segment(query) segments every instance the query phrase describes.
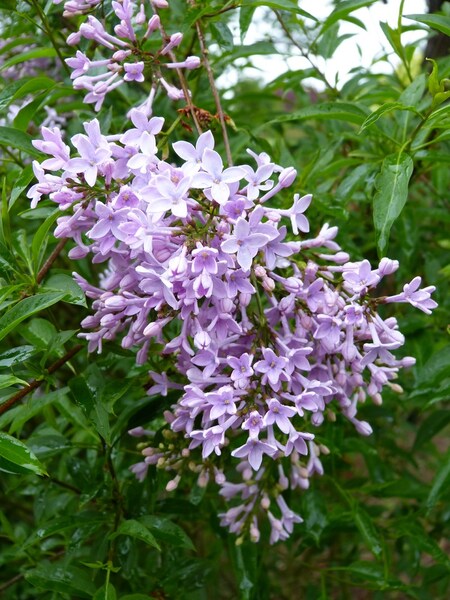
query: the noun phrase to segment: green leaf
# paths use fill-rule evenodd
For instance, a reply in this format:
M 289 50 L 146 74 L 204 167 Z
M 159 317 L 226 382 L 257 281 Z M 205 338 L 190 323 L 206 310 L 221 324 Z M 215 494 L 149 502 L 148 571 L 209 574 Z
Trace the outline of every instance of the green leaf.
M 322 102 L 324 103 L 309 106 L 298 111 L 280 116 L 268 122 L 268 124 L 280 123 L 294 121 L 300 121 L 309 119 L 328 120 L 339 120 L 353 123 L 361 125 L 364 121 L 366 117 L 366 113 L 361 108 L 354 104 L 341 102 Z
M 0 94 L 0 112 L 4 110 L 12 102 L 15 95 L 17 91 L 21 89 L 24 85 L 24 79 L 19 79 L 8 85 L 4 87 Z M 30 79 L 27 80 L 29 83 Z
M 403 60 L 404 58 L 404 50 L 401 41 L 401 34 L 399 30 L 391 28 L 387 23 L 379 22 L 380 26 L 388 41 L 396 54 Z
M 269 8 L 287 11 L 297 14 L 310 19 L 316 22 L 319 20 L 311 14 L 304 10 L 298 7 L 298 3 L 294 0 L 243 0 L 241 6 L 246 7 L 255 7 L 264 6 Z
M 42 264 L 44 255 L 47 247 L 48 237 L 48 233 L 61 212 L 58 208 L 51 213 L 39 227 L 33 238 L 31 246 L 31 253 L 34 269 L 36 276 Z
M 11 147 L 24 152 L 33 157 L 39 157 L 43 155 L 36 149 L 34 147 L 31 142 L 32 139 L 30 135 L 21 130 L 9 127 L 0 126 L 0 145 Z
M 106 583 L 102 586 L 96 591 L 94 595 L 92 600 L 117 600 L 117 595 L 114 586 L 110 583 L 106 584 Z
M 0 432 L 0 470 L 15 474 L 32 473 L 39 475 L 45 475 L 46 471 L 34 454 L 30 451 L 24 443 L 7 434 Z
M 416 450 L 422 447 L 426 443 L 430 441 L 438 433 L 450 423 L 450 410 L 437 410 L 427 417 L 420 426 L 415 439 L 413 448 Z
M 162 517 L 151 515 L 139 517 L 139 522 L 144 524 L 154 535 L 158 539 L 174 546 L 195 550 L 195 547 L 192 542 L 183 529 L 168 519 Z
M 427 60 L 432 63 L 432 70 L 429 76 L 428 81 L 428 88 L 430 93 L 433 97 L 440 92 L 444 92 L 445 88 L 444 84 L 439 81 L 438 70 L 438 66 L 436 62 L 432 59 L 427 58 Z
M 29 60 L 40 58 L 49 58 L 57 56 L 55 49 L 51 48 L 37 48 L 26 52 L 22 52 L 18 53 L 14 56 L 8 60 L 3 63 L 0 68 L 0 72 L 7 69 L 12 66 L 25 62 Z
M 241 6 L 239 13 L 239 19 L 240 35 L 241 43 L 243 42 L 246 34 L 250 26 L 256 7 L 249 7 Z
M 358 507 L 353 514 L 355 521 L 355 523 L 368 546 L 377 559 L 381 556 L 383 548 L 381 539 L 377 530 L 369 514 L 360 507 Z
M 225 23 L 218 21 L 218 22 L 210 24 L 211 33 L 214 39 L 222 49 L 226 52 L 232 51 L 234 45 L 233 42 L 233 35 L 230 29 Z
M 14 385 L 20 384 L 23 385 L 28 385 L 28 382 L 18 378 L 12 375 L 0 375 L 0 389 L 2 389 L 10 387 Z
M 29 345 L 18 346 L 18 347 L 7 350 L 0 354 L 0 367 L 10 367 L 14 365 L 19 364 L 27 360 L 36 354 L 36 351 L 34 347 Z
M 34 586 L 41 589 L 48 590 L 61 594 L 65 597 L 68 595 L 73 598 L 91 598 L 95 592 L 96 588 L 85 571 L 72 566 L 49 564 L 29 571 L 25 575 L 25 579 Z
M 14 183 L 9 200 L 9 208 L 11 208 L 22 193 L 28 186 L 34 176 L 32 165 L 27 165 L 21 172 L 21 173 Z
M 353 12 L 360 8 L 368 6 L 372 4 L 378 0 L 345 0 L 339 2 L 336 8 L 323 23 L 321 31 L 322 34 L 340 20 L 343 19 Z
M 28 342 L 37 348 L 46 349 L 57 333 L 55 326 L 48 320 L 40 318 L 34 318 L 25 326 L 21 330 L 22 337 Z
M 367 561 L 357 561 L 347 566 L 343 567 L 331 567 L 330 571 L 331 570 L 343 571 L 352 573 L 354 575 L 377 583 L 382 585 L 385 583 L 385 579 L 383 569 L 381 566 L 375 563 Z
M 65 293 L 65 297 L 64 300 L 69 303 L 85 307 L 87 306 L 85 294 L 81 288 L 71 276 L 64 274 L 53 274 L 46 280 L 45 285 L 42 289 L 49 290 L 60 291 Z
M 122 522 L 114 533 L 110 534 L 109 538 L 113 539 L 120 535 L 127 535 L 136 539 L 140 540 L 153 547 L 159 550 L 161 549 L 155 538 L 149 530 L 140 522 L 134 519 L 130 519 Z
M 341 182 L 338 186 L 335 194 L 336 200 L 346 202 L 350 201 L 355 190 L 360 186 L 364 187 L 371 172 L 376 168 L 374 164 L 367 163 L 365 164 L 360 164 L 354 168 L 348 170 L 348 174 Z
M 404 15 L 405 18 L 424 24 L 428 26 L 433 29 L 437 30 L 446 35 L 450 36 L 450 16 L 431 14 L 412 14 L 410 15 Z
M 328 524 L 328 520 L 324 503 L 322 496 L 313 490 L 308 490 L 305 494 L 303 504 L 302 516 L 304 516 L 305 524 L 307 531 L 307 533 L 313 537 L 316 543 L 319 542 L 323 532 Z
M 378 121 L 379 118 L 386 114 L 395 110 L 408 111 L 412 112 L 420 116 L 420 114 L 414 106 L 405 106 L 399 102 L 387 102 L 381 106 L 369 115 L 365 120 L 361 126 L 359 133 L 366 129 Z
M 428 554 L 437 562 L 446 565 L 448 569 L 450 566 L 450 560 L 447 554 L 440 548 L 438 544 L 431 536 L 427 534 L 418 522 L 412 522 L 409 518 L 407 521 L 397 522 L 395 529 L 395 534 L 400 536 L 401 535 L 411 538 L 415 541 L 420 550 Z
M 34 314 L 48 308 L 63 299 L 66 295 L 66 293 L 58 292 L 49 292 L 35 295 L 24 299 L 20 301 L 0 318 L 0 340 L 2 339 L 17 327 L 20 323 Z
M 388 246 L 390 232 L 393 224 L 401 213 L 408 197 L 408 184 L 413 171 L 413 162 L 410 156 L 405 153 L 389 154 L 384 160 L 380 172 L 377 176 L 375 182 L 376 191 L 373 202 L 373 216 L 377 239 L 377 244 L 379 255 L 384 256 Z
M 12 97 L 12 101 L 14 101 L 30 94 L 39 90 L 48 90 L 56 86 L 57 84 L 54 80 L 45 76 L 40 77 L 36 77 L 32 78 L 24 83 L 22 79 L 21 81 L 22 85 L 14 94 Z
M 416 383 L 419 389 L 423 389 L 431 391 L 439 385 L 445 378 L 450 376 L 450 346 L 448 344 L 442 348 L 437 349 L 428 359 L 423 366 L 418 369 L 416 377 Z
M 450 448 L 445 457 L 442 465 L 436 474 L 430 492 L 426 501 L 426 505 L 428 509 L 432 509 L 436 504 L 444 492 L 448 492 L 450 483 Z
M 98 391 L 95 387 L 93 390 L 84 376 L 78 376 L 70 379 L 68 385 L 76 402 L 82 409 L 85 414 L 95 426 L 96 430 L 107 443 L 110 443 L 110 429 L 108 413 L 105 406 L 97 397 Z

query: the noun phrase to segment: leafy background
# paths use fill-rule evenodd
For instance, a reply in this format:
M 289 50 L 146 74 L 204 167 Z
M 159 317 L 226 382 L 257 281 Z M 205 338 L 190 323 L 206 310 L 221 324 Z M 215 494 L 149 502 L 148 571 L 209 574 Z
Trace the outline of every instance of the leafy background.
M 219 525 L 218 513 L 223 509 L 216 490 L 197 487 L 195 474 L 174 493 L 166 494 L 167 474 L 153 469 L 142 484 L 128 470 L 141 456 L 127 430 L 141 423 L 157 430 L 162 424 L 162 412 L 174 399 L 147 396 L 148 366 L 137 367 L 132 353 L 111 342 L 101 355 L 89 355 L 77 336 L 81 319 L 89 313 L 83 294 L 70 276 L 74 268 L 93 281 L 98 274 L 89 262 L 70 263 L 66 247 L 51 235 L 57 213 L 49 201 L 30 211 L 25 192 L 32 179 L 30 160 L 41 156 L 31 144 L 49 107 L 66 120 L 67 137 L 81 130 L 82 122 L 94 116 L 74 90 L 60 59 L 74 54 L 64 40 L 75 24 L 61 18 L 61 7 L 41 0 L 2 1 L 0 13 L 0 109 L 1 113 L 0 344 L 0 594 L 7 600 L 43 598 L 146 599 L 265 599 L 390 598 L 445 599 L 449 592 L 450 451 L 448 445 L 450 373 L 449 322 L 449 143 L 450 137 L 448 36 L 450 32 L 450 3 L 437 3 L 440 11 L 399 20 L 398 28 L 379 23 L 392 49 L 385 62 L 396 55 L 398 67 L 386 75 L 356 65 L 344 85 L 325 82 L 315 59 L 332 57 L 341 42 L 338 25 L 345 20 L 358 24 L 354 11 L 377 0 L 339 1 L 327 19 L 314 22 L 291 0 L 171 2 L 169 31 L 182 31 L 193 54 L 199 49 L 194 24 L 200 23 L 211 49 L 210 57 L 216 77 L 232 70 L 237 82 L 222 99 L 236 164 L 245 159 L 245 148 L 268 152 L 277 163 L 298 168 L 297 193 L 315 193 L 309 216 L 315 229 L 325 222 L 340 225 L 339 239 L 355 260 L 386 255 L 399 260 L 402 266 L 387 293 L 419 273 L 427 284 L 436 284 L 439 307 L 431 318 L 408 309 L 395 310 L 408 341 L 403 353 L 417 357 L 417 365 L 401 377 L 402 392 L 385 393 L 383 406 L 364 406 L 364 418 L 371 422 L 375 434 L 362 440 L 346 422 L 324 430 L 323 440 L 332 452 L 324 461 L 326 475 L 312 481 L 311 489 L 288 500 L 305 519 L 288 542 L 271 547 L 265 542 L 240 544 Z M 269 84 L 247 75 L 254 56 L 284 53 L 288 47 L 309 57 L 311 68 L 284 72 Z M 112 93 L 99 117 L 106 132 L 121 131 L 126 110 L 140 99 L 138 87 Z M 210 126 L 220 139 L 220 127 L 205 71 L 189 74 L 195 104 L 209 113 Z M 273 26 L 270 36 L 248 45 L 245 33 L 259 7 Z M 423 28 L 432 40 L 427 46 L 403 45 L 402 32 L 414 28 Z M 168 142 L 191 137 L 189 116 L 182 116 L 180 125 L 164 139 L 162 151 L 169 154 Z M 159 98 L 154 113 L 166 116 L 166 127 L 180 116 L 170 102 Z M 150 368 L 159 370 L 162 360 L 153 353 Z

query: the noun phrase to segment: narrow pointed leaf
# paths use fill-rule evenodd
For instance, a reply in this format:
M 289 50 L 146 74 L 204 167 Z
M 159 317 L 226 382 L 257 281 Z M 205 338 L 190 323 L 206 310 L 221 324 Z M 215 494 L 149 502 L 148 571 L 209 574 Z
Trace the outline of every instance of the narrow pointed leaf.
M 36 457 L 27 447 L 24 443 L 9 435 L 0 432 L 0 469 L 10 473 L 22 474 L 25 473 L 34 473 L 40 475 L 47 474 L 44 468 Z
M 373 203 L 373 215 L 376 234 L 378 251 L 380 256 L 384 256 L 388 246 L 390 232 L 393 224 L 401 213 L 405 205 L 408 194 L 408 186 L 413 170 L 413 162 L 410 156 L 405 153 L 388 155 L 384 160 L 380 172 L 377 177 L 375 183 L 376 191 Z

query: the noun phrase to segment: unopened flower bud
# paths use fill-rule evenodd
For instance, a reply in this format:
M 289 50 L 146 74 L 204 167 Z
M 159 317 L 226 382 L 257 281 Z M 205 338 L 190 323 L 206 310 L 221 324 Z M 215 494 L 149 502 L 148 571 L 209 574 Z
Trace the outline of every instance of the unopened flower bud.
M 275 288 L 275 282 L 272 278 L 268 277 L 264 277 L 262 283 L 262 285 L 265 290 L 272 293 Z
M 171 492 L 175 490 L 177 488 L 180 481 L 181 477 L 180 475 L 177 475 L 174 479 L 168 482 L 165 489 L 166 489 L 167 492 Z
M 388 383 L 389 387 L 391 388 L 393 392 L 400 394 L 403 394 L 404 392 L 403 388 L 398 384 L 394 383 Z
M 261 265 L 257 265 L 254 270 L 254 272 L 256 276 L 261 278 L 267 275 L 267 273 L 265 269 Z
M 378 268 L 378 274 L 382 277 L 389 275 L 395 272 L 399 267 L 399 263 L 397 260 L 393 260 L 386 257 L 383 257 L 380 262 Z
M 302 478 L 307 479 L 309 478 L 309 471 L 304 467 L 300 467 L 299 469 L 299 473 Z
M 194 344 L 197 348 L 202 350 L 208 348 L 211 343 L 211 338 L 209 334 L 205 331 L 200 331 L 195 334 L 194 339 Z
M 146 38 L 152 33 L 158 29 L 160 25 L 160 19 L 158 15 L 154 15 L 148 20 L 147 30 L 144 36 L 144 38 Z
M 203 470 L 200 474 L 197 480 L 197 484 L 200 488 L 204 488 L 207 486 L 209 479 L 209 473 Z
M 234 308 L 234 304 L 232 300 L 228 298 L 225 298 L 220 300 L 218 304 L 220 309 L 223 313 L 231 313 Z
M 319 447 L 321 454 L 328 455 L 330 454 L 330 451 L 328 447 L 323 444 L 320 444 Z
M 382 397 L 378 392 L 371 397 L 372 398 L 372 402 L 377 406 L 383 405 L 382 404 Z
M 292 167 L 290 167 L 283 169 L 283 170 L 280 174 L 278 184 L 283 188 L 285 188 L 291 186 L 295 179 L 297 175 L 297 171 Z
M 261 506 L 264 510 L 268 510 L 270 506 L 271 502 L 269 496 L 266 494 L 264 494 L 261 500 Z
M 362 435 L 367 436 L 371 435 L 373 431 L 369 423 L 362 421 L 354 420 L 353 423 L 354 424 L 357 431 Z
M 244 293 L 240 293 L 239 296 L 239 302 L 241 306 L 245 308 L 246 307 L 250 304 L 252 297 L 252 295 L 250 294 Z

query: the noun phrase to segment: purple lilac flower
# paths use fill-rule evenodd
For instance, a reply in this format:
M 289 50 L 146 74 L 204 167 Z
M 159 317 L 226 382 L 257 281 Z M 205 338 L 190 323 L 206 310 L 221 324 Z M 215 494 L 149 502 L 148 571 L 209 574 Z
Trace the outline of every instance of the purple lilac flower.
M 374 270 L 367 261 L 351 263 L 336 241 L 337 228 L 324 225 L 317 235 L 298 242 L 286 241 L 290 232 L 309 233 L 303 212 L 310 200 L 295 198 L 293 208 L 285 212 L 270 206 L 270 199 L 294 181 L 296 171 L 273 164 L 267 156 L 255 155 L 256 167 L 224 169 L 210 132 L 203 133 L 195 144 L 176 142 L 181 164 L 168 163 L 159 157 L 156 138 L 162 127 L 162 119 L 151 117 L 151 101 L 130 113 L 131 127 L 115 136 L 104 136 L 97 119 L 85 124 L 85 131 L 70 140 L 80 155 L 75 157 L 57 129 L 47 128 L 36 145 L 46 156 L 43 163 L 33 165 L 37 180 L 28 193 L 33 205 L 46 196 L 67 212 L 59 217 L 55 235 L 73 239 L 74 247 L 69 251 L 72 258 L 90 257 L 105 267 L 97 286 L 77 275 L 76 280 L 92 301 L 92 313 L 82 323 L 89 350 L 100 352 L 114 338 L 126 349 L 135 348 L 137 362 L 144 365 L 154 341 L 162 346 L 162 373 L 149 372 L 148 394 L 167 395 L 169 389 L 179 391 L 179 398 L 164 416 L 173 435 L 179 436 L 176 445 L 163 440 L 155 449 L 151 430 L 143 461 L 132 469 L 142 479 L 150 463 L 173 473 L 167 489 L 174 489 L 194 465 L 200 486 L 215 478 L 232 506 L 220 518 L 233 532 L 259 539 L 261 513 L 272 525 L 272 541 L 287 537 L 300 518 L 288 508 L 279 490 L 308 488 L 311 475 L 323 473 L 322 455 L 329 451 L 315 441 L 310 430 L 339 413 L 362 435 L 370 435 L 370 425 L 358 418 L 359 404 L 368 398 L 378 406 L 384 386 L 401 391 L 395 380 L 400 369 L 415 362 L 409 357 L 398 360 L 393 353 L 405 342 L 394 317 L 382 319 L 375 310 L 379 302 L 408 302 L 428 313 L 435 307 L 432 286 L 420 290 L 420 277 L 407 284 L 401 294 L 387 298 L 372 298 L 377 283 L 397 269 L 397 262 L 384 258 Z M 243 484 L 229 482 L 217 467 L 212 479 L 215 455 L 232 455 Z M 114 46 L 114 40 L 91 18 L 83 31 L 93 39 Z M 279 180 L 259 199 L 260 186 L 266 186 L 268 174 L 279 173 Z M 240 203 L 240 213 L 235 216 L 227 209 Z M 121 33 L 128 28 L 129 12 Z M 274 460 L 274 469 L 265 469 Z

